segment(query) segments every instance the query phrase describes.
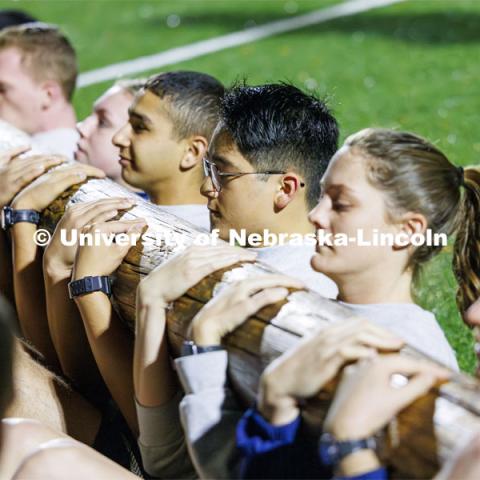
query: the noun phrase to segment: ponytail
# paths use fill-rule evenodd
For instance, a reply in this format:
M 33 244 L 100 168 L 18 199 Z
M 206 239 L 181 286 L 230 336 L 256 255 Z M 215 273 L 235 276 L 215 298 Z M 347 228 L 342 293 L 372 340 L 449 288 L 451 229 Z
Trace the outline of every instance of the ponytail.
M 463 181 L 464 191 L 460 204 L 457 220 L 457 229 L 453 257 L 453 270 L 458 283 L 458 288 L 456 298 L 458 309 L 463 317 L 470 305 L 480 297 L 480 168 L 468 168 L 464 170 L 464 177 Z

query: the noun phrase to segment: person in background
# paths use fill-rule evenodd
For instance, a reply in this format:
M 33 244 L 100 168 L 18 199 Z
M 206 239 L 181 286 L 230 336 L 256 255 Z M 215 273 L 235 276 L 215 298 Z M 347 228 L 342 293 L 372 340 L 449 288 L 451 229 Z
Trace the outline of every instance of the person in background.
M 122 179 L 122 167 L 119 162 L 119 149 L 112 144 L 113 135 L 128 121 L 128 110 L 135 96 L 144 85 L 145 80 L 119 80 L 94 102 L 92 113 L 76 125 L 80 136 L 75 153 L 75 160 L 92 165 L 104 171 L 107 177 L 129 189 L 134 189 Z
M 0 118 L 30 135 L 32 147 L 37 148 L 44 153 L 61 154 L 72 160 L 78 138 L 78 134 L 75 128 L 76 116 L 71 102 L 75 88 L 77 76 L 77 64 L 75 51 L 67 37 L 55 26 L 37 22 L 24 24 L 3 29 L 0 33 Z

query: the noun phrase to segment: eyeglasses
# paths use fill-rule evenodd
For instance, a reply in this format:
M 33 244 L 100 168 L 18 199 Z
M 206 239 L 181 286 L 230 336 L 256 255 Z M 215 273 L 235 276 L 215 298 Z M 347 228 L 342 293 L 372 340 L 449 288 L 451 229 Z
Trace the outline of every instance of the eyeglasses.
M 268 175 L 285 174 L 287 171 L 275 171 L 253 172 L 240 172 L 234 173 L 220 172 L 215 164 L 211 162 L 205 158 L 203 158 L 203 164 L 205 176 L 211 178 L 213 186 L 216 192 L 219 193 L 222 187 L 222 177 L 237 177 L 245 175 Z M 305 183 L 301 183 L 302 188 Z

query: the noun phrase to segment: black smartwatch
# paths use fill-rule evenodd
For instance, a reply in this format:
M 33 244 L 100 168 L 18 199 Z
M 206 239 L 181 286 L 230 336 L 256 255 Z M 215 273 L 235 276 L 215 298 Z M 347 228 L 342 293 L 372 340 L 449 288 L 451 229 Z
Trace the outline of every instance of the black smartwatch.
M 15 210 L 8 206 L 4 206 L 1 213 L 0 225 L 3 230 L 7 230 L 8 229 L 15 224 L 21 222 L 26 222 L 31 223 L 37 225 L 40 221 L 40 213 L 35 210 Z
M 88 276 L 81 279 L 69 282 L 68 287 L 69 295 L 70 299 L 83 295 L 94 292 L 100 291 L 104 293 L 110 297 L 112 292 L 110 278 L 107 276 Z
M 225 350 L 224 346 L 219 345 L 205 346 L 200 346 L 196 345 L 194 341 L 185 341 L 182 346 L 181 352 L 181 356 L 185 356 L 196 355 L 198 354 Z
M 331 434 L 325 431 L 320 437 L 319 441 L 318 450 L 321 461 L 325 465 L 335 467 L 340 463 L 342 459 L 351 454 L 361 450 L 371 450 L 376 451 L 377 445 L 377 441 L 373 436 L 364 439 L 339 441 Z

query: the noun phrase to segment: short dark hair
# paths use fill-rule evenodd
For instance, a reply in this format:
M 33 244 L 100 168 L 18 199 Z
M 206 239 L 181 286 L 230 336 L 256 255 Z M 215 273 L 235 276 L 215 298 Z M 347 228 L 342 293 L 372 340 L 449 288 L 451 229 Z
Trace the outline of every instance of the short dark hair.
M 149 79 L 145 85 L 145 90 L 149 91 L 161 98 L 168 98 L 170 105 L 169 114 L 174 126 L 174 133 L 180 139 L 193 135 L 201 135 L 210 140 L 212 134 L 218 121 L 221 99 L 224 93 L 224 87 L 218 80 L 211 76 L 203 73 L 188 71 L 173 71 L 159 74 Z
M 337 122 L 325 103 L 313 95 L 305 93 L 291 84 L 280 83 L 257 86 L 235 86 L 228 90 L 223 98 L 220 116 L 220 128 L 227 131 L 241 154 L 258 170 L 284 170 L 291 167 L 304 177 L 306 188 L 306 200 L 309 208 L 313 208 L 318 200 L 320 192 L 320 180 L 324 173 L 329 161 L 337 149 L 339 132 Z
M 15 48 L 21 52 L 25 67 L 37 81 L 54 80 L 58 82 L 67 101 L 71 101 L 75 87 L 78 71 L 75 51 L 69 40 L 56 26 L 39 22 L 32 22 L 6 28 L 0 32 L 0 49 Z
M 13 310 L 2 295 L 0 295 L 0 419 L 4 416 L 6 408 L 12 399 L 13 393 L 13 334 L 12 330 L 14 319 L 14 315 Z

